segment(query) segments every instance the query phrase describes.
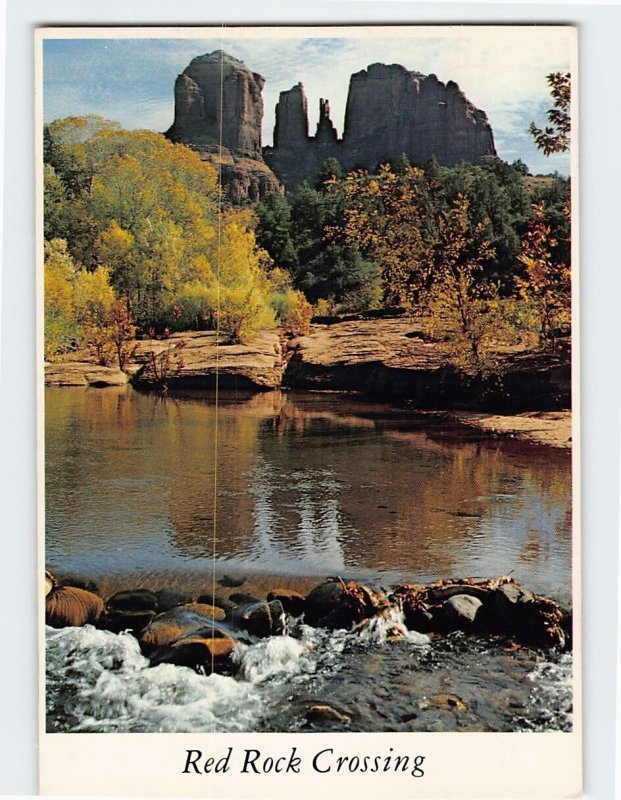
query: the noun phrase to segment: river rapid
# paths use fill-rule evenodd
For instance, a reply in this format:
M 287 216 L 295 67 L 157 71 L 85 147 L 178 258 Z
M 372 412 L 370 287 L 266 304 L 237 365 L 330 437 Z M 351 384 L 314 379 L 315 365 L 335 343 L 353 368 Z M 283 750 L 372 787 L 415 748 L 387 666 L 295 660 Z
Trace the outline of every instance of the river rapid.
M 241 591 L 263 594 L 278 584 L 306 591 L 324 577 L 338 575 L 386 588 L 401 580 L 428 581 L 443 577 L 513 575 L 524 586 L 569 604 L 571 596 L 571 480 L 569 455 L 555 450 L 490 439 L 437 418 L 330 394 L 223 395 L 216 414 L 212 395 L 195 393 L 161 399 L 125 388 L 100 390 L 46 389 L 46 563 L 53 572 L 95 581 L 103 597 L 120 588 L 178 586 L 197 595 L 226 573 L 244 582 Z M 285 635 L 237 645 L 232 675 L 206 675 L 166 663 L 151 668 L 134 638 L 92 628 L 47 629 L 47 723 L 49 731 L 503 731 L 570 730 L 572 725 L 571 654 L 508 648 L 506 642 L 470 638 L 458 633 L 436 638 L 408 632 L 396 642 L 387 637 L 389 625 L 403 625 L 400 619 L 378 622 L 364 633 L 318 630 L 290 617 Z M 325 716 L 311 709 L 327 705 L 336 713 Z

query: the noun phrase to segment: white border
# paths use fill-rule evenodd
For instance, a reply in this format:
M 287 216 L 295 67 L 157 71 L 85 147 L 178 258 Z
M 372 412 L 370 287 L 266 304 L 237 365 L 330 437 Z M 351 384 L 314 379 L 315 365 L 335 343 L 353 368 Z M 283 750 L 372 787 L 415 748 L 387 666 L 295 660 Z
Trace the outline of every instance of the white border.
M 582 250 L 583 518 L 584 651 L 586 755 L 585 788 L 588 797 L 612 797 L 614 753 L 614 622 L 617 569 L 618 409 L 618 345 L 611 328 L 618 317 L 620 278 L 614 238 L 608 246 L 606 236 L 617 232 L 619 172 L 618 155 L 613 148 L 620 125 L 617 43 L 621 20 L 618 7 L 486 5 L 482 6 L 354 3 L 315 4 L 310 12 L 299 5 L 271 3 L 259 19 L 256 5 L 227 2 L 227 22 L 349 22 L 354 20 L 391 22 L 452 21 L 507 21 L 576 22 L 580 25 L 582 106 L 581 128 Z M 161 22 L 192 24 L 220 23 L 214 3 L 112 2 L 97 8 L 70 0 L 40 3 L 9 0 L 7 27 L 7 100 L 6 157 L 5 254 L 3 285 L 0 421 L 2 428 L 2 529 L 6 531 L 2 613 L 10 612 L 10 630 L 19 631 L 19 642 L 29 642 L 30 656 L 20 655 L 2 662 L 0 676 L 2 718 L 0 789 L 7 791 L 33 791 L 36 785 L 35 730 L 36 713 L 35 626 L 35 518 L 34 373 L 33 172 L 29 132 L 32 125 L 32 27 L 36 24 Z

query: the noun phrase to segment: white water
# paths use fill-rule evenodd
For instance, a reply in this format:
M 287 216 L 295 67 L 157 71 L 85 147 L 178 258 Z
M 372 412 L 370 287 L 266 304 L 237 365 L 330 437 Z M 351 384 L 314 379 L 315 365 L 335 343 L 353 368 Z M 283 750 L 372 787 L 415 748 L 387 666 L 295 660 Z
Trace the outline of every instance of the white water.
M 532 730 L 546 730 L 553 724 L 559 728 L 567 730 L 571 728 L 573 716 L 572 711 L 572 656 L 568 653 L 564 653 L 556 664 L 541 660 L 527 677 L 533 686 L 530 697 L 531 704 L 535 712 L 534 721 L 530 721 L 525 727 Z
M 150 668 L 148 659 L 141 655 L 137 640 L 129 634 L 115 634 L 89 626 L 60 629 L 46 628 L 47 682 L 46 686 L 48 717 L 59 724 L 60 729 L 77 732 L 150 731 L 170 732 L 215 731 L 228 732 L 256 730 L 269 711 L 294 685 L 306 685 L 313 675 L 319 679 L 340 669 L 342 650 L 358 635 L 342 630 L 329 632 L 294 623 L 295 638 L 289 635 L 268 638 L 251 645 L 238 644 L 233 655 L 237 668 L 236 676 L 201 675 L 188 668 L 165 664 Z M 400 612 L 385 618 L 374 620 L 361 632 L 360 641 L 377 644 L 385 643 L 387 632 L 400 625 L 406 637 L 415 645 L 427 644 L 428 637 L 406 631 Z

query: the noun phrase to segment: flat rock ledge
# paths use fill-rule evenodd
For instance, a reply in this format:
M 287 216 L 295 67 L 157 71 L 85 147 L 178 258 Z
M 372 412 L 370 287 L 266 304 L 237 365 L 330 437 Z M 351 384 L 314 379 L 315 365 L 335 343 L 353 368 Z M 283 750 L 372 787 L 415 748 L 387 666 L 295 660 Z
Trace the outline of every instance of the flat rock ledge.
M 388 402 L 407 402 L 420 409 L 448 410 L 469 408 L 479 410 L 515 412 L 568 409 L 571 404 L 571 369 L 568 357 L 555 357 L 548 354 L 526 351 L 518 347 L 508 347 L 498 352 L 503 364 L 502 380 L 496 384 L 483 385 L 457 370 L 451 363 L 449 346 L 446 342 L 429 340 L 420 321 L 403 314 L 398 316 L 345 318 L 314 324 L 310 334 L 290 341 L 290 358 L 283 382 L 294 388 L 351 391 L 380 397 Z
M 90 362 L 77 362 L 45 363 L 45 385 L 50 386 L 101 387 L 123 386 L 128 383 L 128 375 L 117 368 L 94 365 Z
M 475 428 L 483 432 L 505 437 L 513 438 L 539 445 L 543 445 L 563 449 L 572 449 L 572 416 L 570 411 L 559 411 L 557 412 L 530 412 L 512 415 L 496 415 L 477 412 L 455 412 L 451 416 L 461 423 Z
M 277 331 L 263 330 L 246 343 L 229 344 L 218 339 L 215 331 L 187 332 L 175 334 L 165 340 L 140 340 L 134 363 L 129 370 L 134 372 L 133 383 L 147 387 L 153 383 L 144 367 L 151 351 L 157 357 L 170 351 L 172 357 L 178 351 L 181 366 L 174 369 L 166 384 L 171 388 L 214 388 L 217 374 L 219 387 L 223 389 L 248 389 L 271 390 L 279 387 L 282 380 L 283 360 L 281 343 Z M 175 350 L 182 341 L 182 349 Z

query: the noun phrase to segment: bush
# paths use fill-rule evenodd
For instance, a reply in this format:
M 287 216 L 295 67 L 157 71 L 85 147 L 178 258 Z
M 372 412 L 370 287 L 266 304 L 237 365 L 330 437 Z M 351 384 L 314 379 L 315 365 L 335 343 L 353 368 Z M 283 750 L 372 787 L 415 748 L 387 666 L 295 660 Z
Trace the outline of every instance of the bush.
M 313 314 L 313 308 L 302 292 L 290 289 L 285 292 L 272 295 L 271 304 L 276 314 L 277 321 L 283 328 L 285 333 L 295 336 L 301 336 L 308 335 L 310 328 L 310 321 Z

